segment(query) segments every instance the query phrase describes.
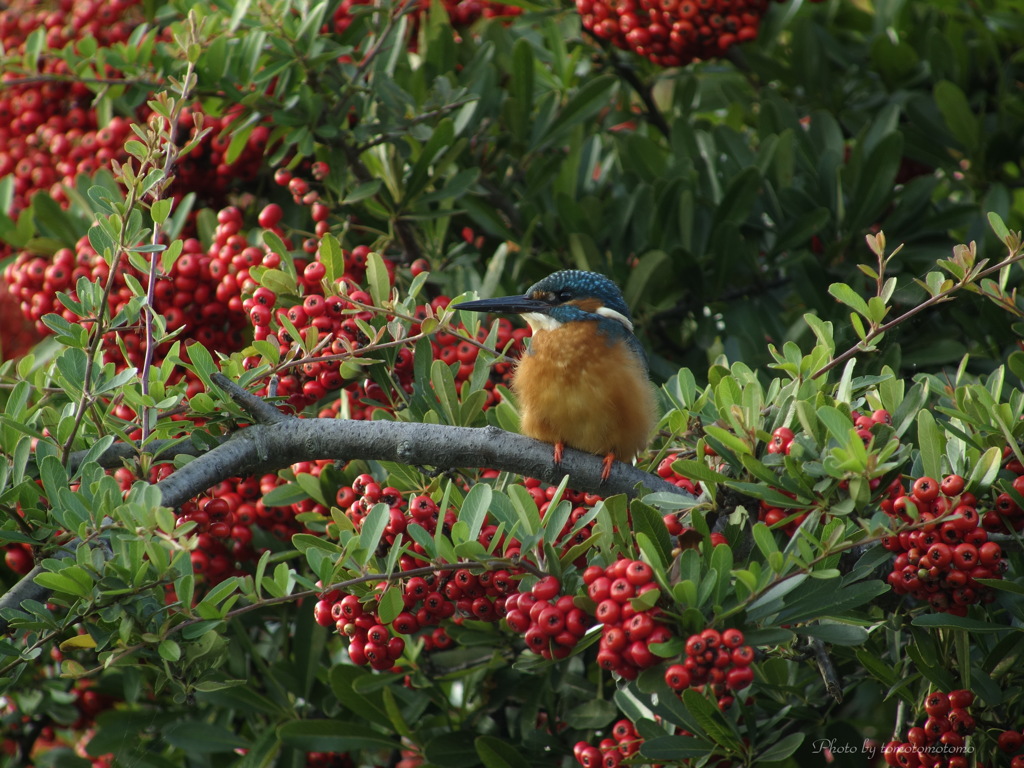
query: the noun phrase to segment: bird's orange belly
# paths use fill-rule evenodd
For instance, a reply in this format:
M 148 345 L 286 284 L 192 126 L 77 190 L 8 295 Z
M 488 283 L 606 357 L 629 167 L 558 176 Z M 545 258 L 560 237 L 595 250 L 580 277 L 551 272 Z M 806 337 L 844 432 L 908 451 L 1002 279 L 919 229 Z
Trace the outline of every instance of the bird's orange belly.
M 522 358 L 512 385 L 520 401 L 521 429 L 524 434 L 551 443 L 558 443 L 599 455 L 613 453 L 622 460 L 630 461 L 646 446 L 655 422 L 654 398 L 651 385 L 631 350 L 623 343 L 607 344 L 590 323 L 574 323 L 554 330 L 534 334 L 530 353 Z

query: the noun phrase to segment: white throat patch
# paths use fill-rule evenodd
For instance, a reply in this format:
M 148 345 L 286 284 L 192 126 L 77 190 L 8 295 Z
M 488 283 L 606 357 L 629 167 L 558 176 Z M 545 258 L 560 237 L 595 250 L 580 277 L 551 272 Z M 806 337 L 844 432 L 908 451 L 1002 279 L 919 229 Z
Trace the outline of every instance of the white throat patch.
M 527 322 L 534 333 L 541 331 L 553 331 L 562 326 L 563 324 L 554 318 L 547 314 L 541 313 L 530 312 L 521 315 Z
M 595 310 L 595 313 L 615 320 L 621 323 L 625 328 L 631 332 L 633 331 L 633 324 L 622 314 L 612 309 L 602 306 Z

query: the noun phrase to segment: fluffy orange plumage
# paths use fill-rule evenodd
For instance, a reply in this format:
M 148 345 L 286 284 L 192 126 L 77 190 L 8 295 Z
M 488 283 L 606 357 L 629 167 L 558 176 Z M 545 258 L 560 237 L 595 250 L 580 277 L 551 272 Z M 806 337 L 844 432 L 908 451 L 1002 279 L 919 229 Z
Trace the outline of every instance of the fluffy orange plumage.
M 657 420 L 654 391 L 643 366 L 629 346 L 621 341 L 610 342 L 597 331 L 597 322 L 582 321 L 565 324 L 552 330 L 535 330 L 529 352 L 519 362 L 512 385 L 520 404 L 522 434 L 556 445 L 560 443 L 587 452 L 604 456 L 612 454 L 621 461 L 632 461 L 647 444 Z

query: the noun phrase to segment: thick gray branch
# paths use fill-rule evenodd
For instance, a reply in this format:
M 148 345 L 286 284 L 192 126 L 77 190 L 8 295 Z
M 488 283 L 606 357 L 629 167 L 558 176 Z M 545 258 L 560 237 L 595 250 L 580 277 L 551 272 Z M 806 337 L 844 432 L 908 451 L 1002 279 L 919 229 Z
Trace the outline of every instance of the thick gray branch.
M 661 478 L 617 461 L 607 481 L 601 482 L 602 461 L 598 456 L 567 449 L 560 467 L 554 465 L 551 445 L 492 427 L 472 428 L 416 423 L 282 417 L 271 423 L 260 423 L 240 429 L 224 442 L 197 457 L 157 484 L 165 506 L 177 507 L 227 478 L 273 472 L 300 461 L 323 460 L 381 460 L 445 470 L 466 467 L 503 470 L 557 484 L 568 473 L 570 488 L 607 496 L 622 493 L 632 497 L 641 492 L 667 492 L 690 495 Z M 35 569 L 0 598 L 0 611 L 17 608 L 25 598 L 45 602 L 50 592 L 32 581 L 39 570 Z M 138 446 L 121 443 L 113 446 L 98 459 L 103 466 L 116 466 L 137 454 Z M 186 440 L 177 446 L 163 445 L 165 456 L 198 454 L 196 447 Z M 6 633 L 9 622 L 0 615 L 0 634 Z
M 259 424 L 239 430 L 231 438 L 158 483 L 165 505 L 177 506 L 228 477 L 260 474 L 279 470 L 297 462 L 321 459 L 347 461 L 356 459 L 388 461 L 443 470 L 466 467 L 499 469 L 557 484 L 568 473 L 570 488 L 605 496 L 622 493 L 635 497 L 638 484 L 643 492 L 685 492 L 658 477 L 623 463 L 616 463 L 606 483 L 601 481 L 602 460 L 597 456 L 567 449 L 561 466 L 554 467 L 552 445 L 490 427 L 472 428 L 416 423 L 295 418 L 269 425 Z

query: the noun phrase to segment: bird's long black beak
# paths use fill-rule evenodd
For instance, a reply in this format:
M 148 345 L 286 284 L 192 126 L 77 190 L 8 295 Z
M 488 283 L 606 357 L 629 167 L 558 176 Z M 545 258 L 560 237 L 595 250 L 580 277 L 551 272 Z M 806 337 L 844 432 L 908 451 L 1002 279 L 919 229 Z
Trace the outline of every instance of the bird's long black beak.
M 552 305 L 540 300 L 534 299 L 526 295 L 502 297 L 464 302 L 453 306 L 455 309 L 468 311 L 515 314 L 521 314 L 534 312 L 543 313 L 550 311 Z

